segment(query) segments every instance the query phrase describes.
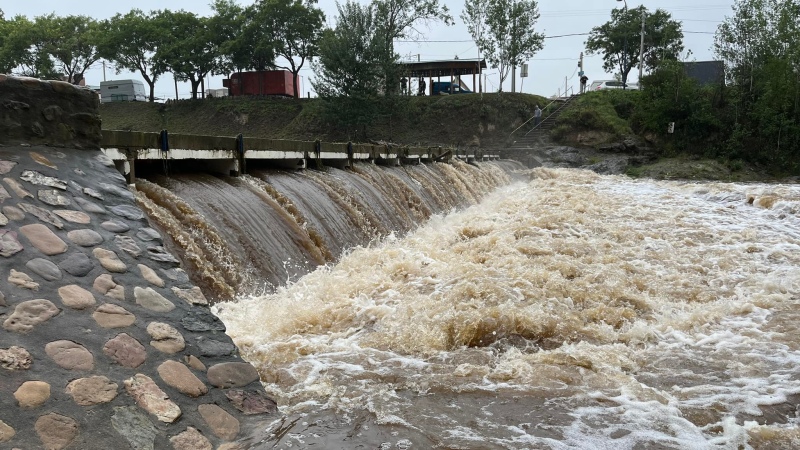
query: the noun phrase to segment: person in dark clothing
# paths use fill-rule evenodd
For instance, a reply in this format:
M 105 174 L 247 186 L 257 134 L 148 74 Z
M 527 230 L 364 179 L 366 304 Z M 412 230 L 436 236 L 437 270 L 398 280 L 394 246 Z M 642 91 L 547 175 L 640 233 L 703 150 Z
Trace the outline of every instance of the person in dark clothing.
M 580 90 L 581 94 L 585 93 L 586 91 L 588 81 L 588 77 L 586 75 L 582 75 L 580 79 Z
M 420 96 L 424 96 L 426 92 L 426 84 L 423 78 L 420 78 L 419 81 L 419 90 L 418 95 Z

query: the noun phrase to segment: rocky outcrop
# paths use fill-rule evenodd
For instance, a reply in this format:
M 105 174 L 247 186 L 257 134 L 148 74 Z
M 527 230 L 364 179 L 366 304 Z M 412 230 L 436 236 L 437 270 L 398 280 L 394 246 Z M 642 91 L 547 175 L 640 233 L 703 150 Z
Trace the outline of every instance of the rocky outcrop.
M 153 449 L 252 448 L 247 439 L 275 414 L 274 404 L 266 397 L 254 368 L 242 360 L 220 321 L 211 313 L 202 292 L 181 276 L 172 256 L 164 250 L 161 235 L 148 224 L 121 175 L 97 148 L 100 133 L 95 94 L 61 83 L 0 76 L 0 298 L 0 448 L 95 449 Z

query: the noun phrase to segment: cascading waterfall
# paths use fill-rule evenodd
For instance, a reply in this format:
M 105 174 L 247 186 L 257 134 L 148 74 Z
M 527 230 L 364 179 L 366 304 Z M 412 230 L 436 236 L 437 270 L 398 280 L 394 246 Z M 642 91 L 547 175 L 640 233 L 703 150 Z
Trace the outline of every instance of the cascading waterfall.
M 392 233 L 404 233 L 424 223 L 433 215 L 474 204 L 495 188 L 510 182 L 510 171 L 522 167 L 512 162 L 484 162 L 474 166 L 455 160 L 452 164 L 436 163 L 394 167 L 382 167 L 369 164 L 356 164 L 349 171 L 330 168 L 325 170 L 287 171 L 257 169 L 237 178 L 198 173 L 147 176 L 137 181 L 137 200 L 154 222 L 170 236 L 191 277 L 211 298 L 229 300 L 240 294 L 270 291 L 313 270 L 317 266 L 333 262 L 346 251 Z

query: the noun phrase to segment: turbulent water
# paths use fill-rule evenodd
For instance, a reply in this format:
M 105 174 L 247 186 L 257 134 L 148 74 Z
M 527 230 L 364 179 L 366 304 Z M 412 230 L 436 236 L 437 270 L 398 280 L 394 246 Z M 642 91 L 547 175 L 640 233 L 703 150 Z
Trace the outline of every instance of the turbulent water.
M 293 281 L 321 265 L 335 261 L 346 249 L 365 244 L 391 233 L 405 233 L 423 223 L 432 215 L 474 204 L 497 187 L 510 183 L 509 171 L 522 166 L 511 161 L 483 162 L 477 166 L 455 161 L 451 164 L 437 163 L 392 167 L 358 164 L 348 171 L 335 169 L 298 171 L 252 170 L 245 177 L 231 177 L 197 173 L 175 173 L 168 175 L 146 175 L 136 183 L 138 204 L 147 212 L 151 220 L 171 237 L 172 244 L 194 281 L 213 299 L 229 299 L 241 293 L 273 292 L 276 287 Z
M 279 402 L 283 415 L 253 443 L 254 448 L 386 449 L 697 449 L 800 448 L 797 408 L 800 400 L 800 185 L 661 182 L 597 175 L 586 171 L 539 169 L 534 170 L 530 182 L 507 185 L 467 210 L 434 217 L 407 235 L 360 247 L 269 295 L 251 296 L 214 307 L 246 358 L 257 366 L 268 392 Z M 418 218 L 396 217 L 398 226 Z M 293 185 L 289 176 L 281 189 Z

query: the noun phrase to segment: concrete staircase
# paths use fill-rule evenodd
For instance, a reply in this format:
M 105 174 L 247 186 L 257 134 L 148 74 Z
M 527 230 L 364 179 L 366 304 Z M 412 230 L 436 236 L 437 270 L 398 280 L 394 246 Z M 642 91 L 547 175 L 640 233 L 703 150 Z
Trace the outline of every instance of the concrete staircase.
M 543 118 L 541 122 L 537 126 L 530 128 L 523 127 L 519 130 L 511 137 L 512 143 L 509 147 L 511 149 L 519 149 L 534 148 L 535 145 L 540 144 L 542 140 L 547 138 L 551 130 L 555 125 L 557 118 L 570 107 L 577 95 L 572 96 L 557 100 L 551 105 L 557 108 L 549 115 Z

